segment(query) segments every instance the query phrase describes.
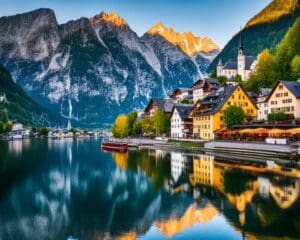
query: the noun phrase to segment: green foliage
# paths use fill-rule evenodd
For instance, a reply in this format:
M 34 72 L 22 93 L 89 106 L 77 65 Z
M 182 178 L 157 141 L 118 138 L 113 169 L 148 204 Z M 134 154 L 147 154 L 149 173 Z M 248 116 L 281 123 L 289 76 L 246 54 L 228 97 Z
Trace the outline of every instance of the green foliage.
M 160 135 L 166 133 L 170 130 L 170 118 L 163 110 L 159 109 L 158 108 L 152 117 L 152 121 L 155 129 L 156 135 Z
M 83 129 L 83 136 L 86 136 L 88 131 L 86 130 L 88 129 Z
M 10 132 L 12 130 L 13 124 L 12 122 L 8 121 L 5 125 L 4 131 L 6 132 Z
M 210 78 L 217 78 L 217 72 L 216 68 L 213 68 L 213 69 L 209 75 Z
M 242 83 L 243 82 L 242 79 L 241 74 L 240 76 L 239 74 L 235 76 L 234 80 L 238 83 Z
M 152 120 L 152 118 L 148 117 L 146 117 L 141 120 L 142 134 L 151 135 L 155 135 L 155 129 L 154 124 Z
M 0 111 L 0 121 L 3 121 L 1 122 L 6 123 L 8 120 L 8 116 L 7 111 L 3 109 L 3 110 Z
M 133 126 L 133 135 L 137 136 L 138 135 L 142 134 L 142 126 L 141 122 L 135 122 Z
M 217 78 L 220 82 L 221 84 L 225 84 L 228 79 L 226 76 L 218 76 Z
M 275 112 L 268 114 L 268 120 L 271 121 L 278 121 L 285 120 L 287 117 L 284 112 L 280 111 L 279 112 Z
M 39 136 L 47 136 L 50 130 L 45 126 L 43 126 L 39 128 L 38 129 L 37 131 Z
M 204 145 L 204 143 L 203 142 L 195 141 L 183 141 L 171 139 L 169 139 L 168 142 L 174 144 L 178 145 L 182 147 L 203 147 Z
M 180 103 L 185 104 L 193 104 L 193 100 L 191 99 L 182 99 L 180 102 Z
M 112 132 L 113 136 L 119 138 L 123 138 L 128 136 L 128 117 L 124 114 L 119 114 L 116 119 L 112 127 Z
M 135 111 L 133 111 L 129 113 L 128 116 L 128 135 L 131 136 L 134 134 L 134 125 L 136 121 L 137 117 L 137 112 Z
M 292 79 L 299 79 L 300 77 L 300 55 L 296 55 L 293 59 L 291 63 L 291 73 Z
M 227 107 L 224 112 L 224 122 L 228 128 L 230 128 L 234 125 L 237 125 L 243 123 L 245 119 L 245 114 L 242 108 L 238 106 L 232 105 L 228 107 Z
M 5 125 L 1 120 L 0 123 L 0 134 L 5 132 Z

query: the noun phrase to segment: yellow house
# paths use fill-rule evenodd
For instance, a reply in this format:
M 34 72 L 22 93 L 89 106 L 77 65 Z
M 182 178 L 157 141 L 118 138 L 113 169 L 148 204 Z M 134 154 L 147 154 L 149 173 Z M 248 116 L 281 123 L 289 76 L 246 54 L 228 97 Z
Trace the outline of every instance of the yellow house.
M 225 127 L 223 119 L 224 111 L 228 106 L 233 105 L 242 107 L 247 119 L 252 119 L 257 117 L 257 107 L 255 103 L 242 86 L 238 84 L 234 86 L 226 86 L 211 94 L 202 100 L 198 101 L 194 106 L 190 114 L 193 119 L 193 137 L 200 138 L 209 140 L 214 139 L 214 133 L 215 131 Z
M 286 114 L 292 115 L 296 118 L 300 118 L 300 82 L 294 81 L 278 81 L 274 88 L 272 90 L 267 99 L 268 105 L 268 113 L 283 111 Z

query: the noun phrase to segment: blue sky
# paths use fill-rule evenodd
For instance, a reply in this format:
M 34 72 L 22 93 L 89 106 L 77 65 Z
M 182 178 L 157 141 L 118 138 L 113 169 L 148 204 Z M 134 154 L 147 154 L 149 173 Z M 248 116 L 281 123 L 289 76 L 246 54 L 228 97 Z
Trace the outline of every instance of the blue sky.
M 126 20 L 133 30 L 141 35 L 148 29 L 158 21 L 169 27 L 173 27 L 176 31 L 191 31 L 197 35 L 210 37 L 222 48 L 230 38 L 253 16 L 269 3 L 272 0 L 250 0 L 246 1 L 242 0 L 154 0 L 150 1 L 144 0 L 0 0 L 0 15 L 2 16 L 15 14 L 32 10 L 41 7 L 53 8 L 59 23 L 63 23 L 69 20 L 78 18 L 82 16 L 90 17 L 104 10 L 108 12 L 115 11 Z

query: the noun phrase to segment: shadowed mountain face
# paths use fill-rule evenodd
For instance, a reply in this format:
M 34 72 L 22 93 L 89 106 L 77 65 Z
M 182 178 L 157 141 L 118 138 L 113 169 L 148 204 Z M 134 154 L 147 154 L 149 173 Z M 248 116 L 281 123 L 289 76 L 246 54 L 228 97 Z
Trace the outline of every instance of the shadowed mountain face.
M 21 121 L 22 123 L 29 124 L 50 124 L 50 122 L 56 122 L 63 123 L 63 119 L 62 119 L 57 115 L 52 113 L 38 104 L 30 97 L 25 93 L 23 89 L 18 86 L 13 80 L 11 76 L 7 70 L 0 64 L 0 110 L 4 110 L 8 113 L 8 119 Z
M 121 17 L 114 13 L 102 13 L 90 18 L 83 18 L 60 25 L 57 23 L 54 12 L 49 9 L 39 9 L 32 12 L 0 18 L 0 62 L 6 66 L 18 84 L 37 101 L 57 112 L 62 116 L 70 119 L 73 125 L 92 127 L 100 127 L 110 123 L 118 113 L 144 107 L 151 97 L 166 96 L 176 87 L 190 85 L 200 77 L 206 74 L 206 70 L 213 58 L 218 52 L 218 48 L 214 49 L 213 43 L 210 39 L 211 48 L 199 48 L 199 41 L 208 41 L 208 39 L 192 37 L 198 41 L 197 48 L 193 47 L 193 55 L 188 54 L 175 44 L 160 36 L 153 35 L 140 38 Z
M 247 55 L 256 56 L 266 48 L 270 49 L 274 49 L 283 38 L 287 31 L 293 24 L 297 18 L 300 14 L 300 7 L 299 0 L 274 0 L 266 7 L 260 12 L 248 21 L 245 27 L 231 39 L 229 41 L 208 68 L 208 72 L 212 71 L 217 65 L 219 58 L 221 58 L 223 62 L 225 62 L 231 59 L 236 59 L 239 45 L 240 33 L 242 34 L 245 52 Z

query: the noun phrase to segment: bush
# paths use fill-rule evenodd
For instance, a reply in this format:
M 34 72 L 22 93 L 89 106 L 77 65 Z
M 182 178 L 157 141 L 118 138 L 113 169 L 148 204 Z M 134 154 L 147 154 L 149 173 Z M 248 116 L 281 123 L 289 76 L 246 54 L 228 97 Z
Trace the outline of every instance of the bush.
M 268 116 L 268 120 L 271 121 L 279 121 L 286 120 L 287 118 L 287 116 L 284 112 L 280 111 L 278 112 L 274 112 L 269 114 Z
M 242 108 L 238 106 L 237 106 L 232 105 L 225 109 L 224 114 L 224 122 L 228 128 L 230 128 L 234 125 L 242 124 L 244 122 L 245 118 L 245 114 Z

